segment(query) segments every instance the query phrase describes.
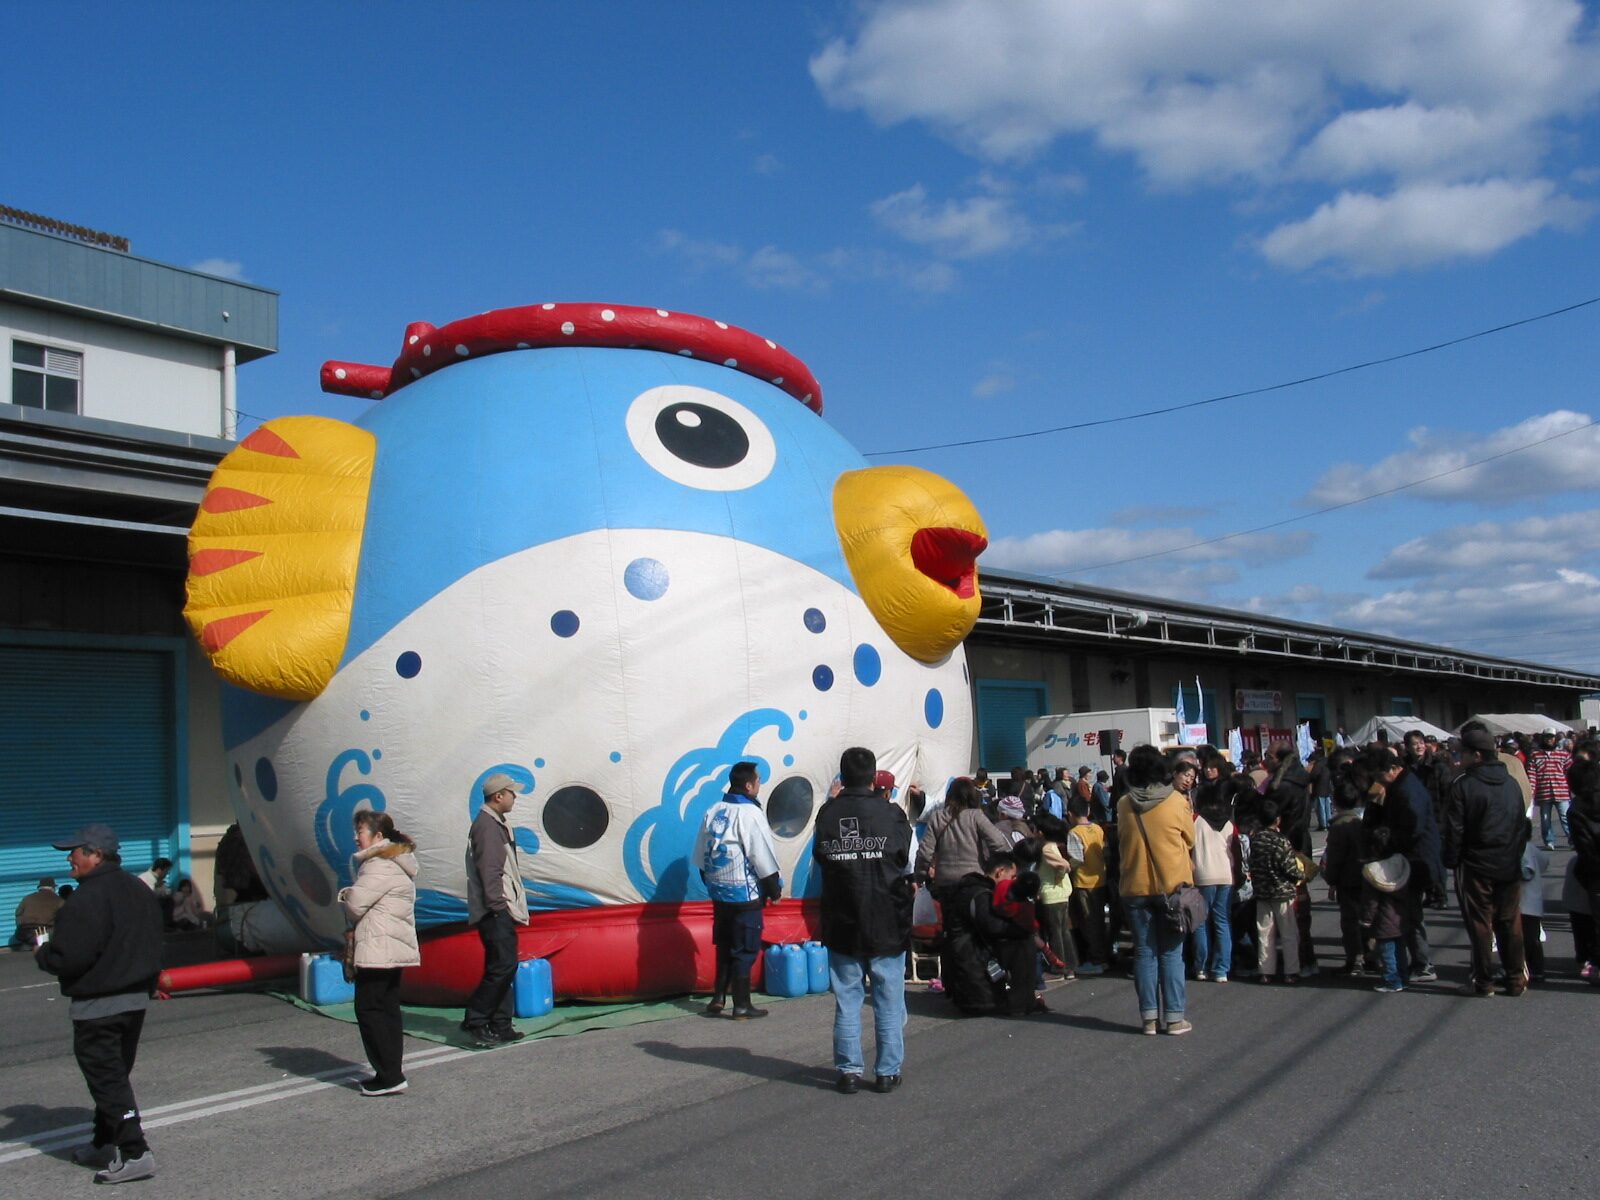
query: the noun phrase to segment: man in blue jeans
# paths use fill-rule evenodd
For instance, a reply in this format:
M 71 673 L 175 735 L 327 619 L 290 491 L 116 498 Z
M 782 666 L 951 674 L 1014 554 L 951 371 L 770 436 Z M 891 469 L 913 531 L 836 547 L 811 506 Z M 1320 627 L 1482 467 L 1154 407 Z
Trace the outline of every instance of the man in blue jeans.
M 910 858 L 911 832 L 905 813 L 873 788 L 877 760 L 871 750 L 855 747 L 845 750 L 840 760 L 840 792 L 824 804 L 816 819 L 813 856 L 821 871 L 821 940 L 828 949 L 835 1013 L 833 1036 L 838 1092 L 849 1095 L 859 1090 L 864 1069 L 860 1022 L 865 986 L 872 988 L 876 1044 L 874 1092 L 889 1093 L 901 1084 L 904 1051 L 903 1030 L 906 1018 L 904 992 L 905 957 L 910 941 L 914 889 L 906 872 Z

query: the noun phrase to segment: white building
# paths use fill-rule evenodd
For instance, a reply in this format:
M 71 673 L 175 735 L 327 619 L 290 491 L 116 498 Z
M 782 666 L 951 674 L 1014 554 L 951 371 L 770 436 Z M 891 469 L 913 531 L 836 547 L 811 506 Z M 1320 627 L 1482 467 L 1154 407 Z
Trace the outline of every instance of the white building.
M 15 903 L 45 875 L 65 876 L 65 858 L 49 844 L 84 823 L 103 819 L 120 831 L 126 864 L 137 872 L 162 855 L 210 897 L 210 853 L 232 817 L 226 801 L 215 678 L 188 637 L 181 618 L 187 529 L 210 472 L 232 443 L 235 368 L 277 350 L 277 295 L 264 289 L 134 257 L 121 239 L 0 208 L 0 351 L 8 368 L 0 380 L 0 931 L 9 939 Z

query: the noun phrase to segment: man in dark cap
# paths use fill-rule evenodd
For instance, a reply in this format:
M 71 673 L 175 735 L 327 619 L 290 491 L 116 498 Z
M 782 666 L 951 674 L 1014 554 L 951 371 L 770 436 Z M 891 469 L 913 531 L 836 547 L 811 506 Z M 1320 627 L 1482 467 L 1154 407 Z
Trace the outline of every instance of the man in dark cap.
M 37 965 L 59 979 L 62 994 L 69 998 L 74 1031 L 74 1052 L 94 1103 L 93 1142 L 72 1152 L 75 1163 L 96 1168 L 95 1182 L 111 1184 L 153 1177 L 156 1161 L 144 1137 L 130 1078 L 147 1007 L 161 968 L 162 917 L 156 896 L 134 876 L 121 869 L 120 841 L 111 827 L 92 823 L 54 847 L 69 852 L 70 872 L 79 887 L 57 913 L 52 937 L 35 951 Z
M 1497 939 L 1506 977 L 1506 994 L 1519 997 L 1526 988 L 1524 945 L 1520 916 L 1521 864 L 1532 831 L 1520 788 L 1499 760 L 1495 741 L 1481 722 L 1472 722 L 1461 728 L 1465 768 L 1449 787 L 1443 845 L 1443 864 L 1448 868 L 1459 868 L 1458 885 L 1462 911 L 1472 945 L 1472 978 L 1461 991 L 1481 997 L 1493 995 L 1492 946 Z

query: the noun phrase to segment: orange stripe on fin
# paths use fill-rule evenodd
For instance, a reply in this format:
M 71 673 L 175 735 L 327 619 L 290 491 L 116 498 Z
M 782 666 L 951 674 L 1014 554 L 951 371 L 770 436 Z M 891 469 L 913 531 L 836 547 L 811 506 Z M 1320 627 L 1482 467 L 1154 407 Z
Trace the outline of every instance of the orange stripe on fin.
M 270 609 L 221 618 L 206 625 L 200 639 L 203 647 L 209 653 L 215 654 L 230 642 L 261 619 L 270 614 Z
M 214 487 L 207 492 L 200 505 L 204 511 L 214 513 L 224 513 L 271 504 L 272 499 L 238 489 L 226 487 Z
M 194 552 L 190 559 L 190 573 L 197 576 L 209 575 L 260 556 L 262 552 L 249 550 L 225 549 L 205 549 Z
M 269 455 L 287 458 L 300 458 L 299 454 L 291 445 L 275 432 L 263 426 L 255 430 L 239 444 L 242 448 Z

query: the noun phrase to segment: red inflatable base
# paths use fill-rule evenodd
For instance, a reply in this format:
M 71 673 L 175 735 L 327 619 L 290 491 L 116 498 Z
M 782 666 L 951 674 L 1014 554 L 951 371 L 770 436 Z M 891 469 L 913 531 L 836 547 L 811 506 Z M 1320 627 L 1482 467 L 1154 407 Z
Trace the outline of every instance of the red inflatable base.
M 168 993 L 297 976 L 299 955 L 291 954 L 217 961 L 170 968 L 161 972 L 158 981 L 159 992 Z
M 613 906 L 533 914 L 530 924 L 519 929 L 519 959 L 545 958 L 551 963 L 554 995 L 559 999 L 619 1000 L 652 998 L 712 989 L 716 961 L 711 941 L 712 906 L 709 901 L 668 904 Z M 404 971 L 400 995 L 405 1003 L 434 1006 L 462 1005 L 481 977 L 484 953 L 477 933 L 455 924 L 424 935 L 421 965 Z M 821 922 L 816 900 L 786 900 L 765 909 L 763 939 L 770 944 L 796 943 L 816 938 Z M 758 961 L 755 983 L 761 983 L 761 965 Z

